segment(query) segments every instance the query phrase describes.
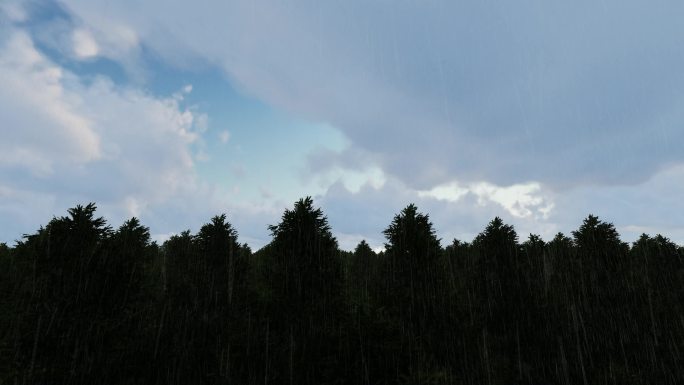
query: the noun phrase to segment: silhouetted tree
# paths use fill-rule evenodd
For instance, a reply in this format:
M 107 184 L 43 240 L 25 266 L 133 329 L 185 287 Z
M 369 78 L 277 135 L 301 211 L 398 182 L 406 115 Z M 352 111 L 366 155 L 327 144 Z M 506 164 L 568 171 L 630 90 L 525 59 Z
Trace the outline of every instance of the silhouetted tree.
M 446 319 L 441 316 L 446 306 L 445 277 L 443 268 L 440 264 L 441 246 L 428 215 L 419 212 L 415 204 L 410 204 L 394 217 L 393 221 L 383 232 L 386 238 L 383 275 L 385 274 L 386 286 L 381 298 L 381 305 L 386 308 L 389 316 L 395 318 L 402 333 L 402 345 L 406 346 L 408 362 L 396 362 L 409 371 L 403 374 L 413 381 L 420 379 L 426 372 L 439 371 L 436 367 L 444 366 L 442 343 L 445 337 L 440 334 L 446 330 Z
M 427 311 L 435 295 L 434 288 L 429 286 L 433 283 L 435 263 L 440 254 L 440 242 L 427 215 L 418 212 L 416 205 L 410 204 L 394 217 L 393 221 L 383 233 L 387 239 L 385 246 L 385 260 L 389 277 L 386 302 L 392 311 L 401 318 L 417 324 L 423 320 L 423 311 Z
M 637 335 L 632 336 L 643 349 L 634 349 L 643 353 L 640 359 L 651 364 L 646 372 L 649 377 L 663 384 L 672 379 L 673 374 L 668 368 L 679 365 L 680 358 L 672 352 L 679 350 L 684 343 L 684 329 L 681 324 L 681 317 L 684 312 L 684 288 L 680 282 L 684 282 L 683 255 L 675 244 L 662 235 L 650 236 L 643 233 L 630 250 L 630 266 L 626 272 L 630 291 L 634 292 L 631 302 L 624 307 L 622 314 L 640 320 L 640 329 Z
M 117 362 L 120 354 L 115 347 L 110 347 L 101 341 L 108 341 L 116 331 L 115 325 L 124 317 L 121 313 L 124 307 L 121 303 L 114 309 L 108 306 L 119 293 L 109 291 L 111 272 L 104 260 L 116 259 L 119 255 L 109 255 L 107 251 L 112 231 L 103 218 L 95 216 L 96 206 L 92 203 L 85 206 L 80 205 L 68 210 L 69 216 L 56 218 L 35 234 L 27 235 L 17 245 L 17 256 L 30 261 L 32 279 L 29 286 L 24 286 L 22 308 L 17 349 L 17 358 L 22 369 L 19 375 L 25 382 L 66 382 L 68 378 L 91 377 L 106 377 L 113 370 L 108 363 Z
M 271 251 L 273 265 L 269 277 L 272 295 L 271 313 L 280 325 L 272 325 L 273 331 L 280 333 L 281 352 L 273 352 L 281 363 L 289 363 L 278 372 L 274 360 L 273 376 L 282 382 L 297 383 L 318 383 L 331 381 L 333 374 L 340 377 L 342 372 L 335 356 L 335 345 L 339 335 L 339 322 L 343 315 L 342 274 L 337 242 L 332 235 L 330 227 L 320 208 L 314 208 L 312 199 L 307 197 L 296 202 L 293 209 L 285 211 L 279 224 L 268 226 L 273 238 Z
M 478 333 L 481 343 L 483 365 L 488 371 L 495 374 L 493 378 L 497 381 L 510 382 L 520 381 L 523 376 L 522 362 L 524 358 L 519 347 L 521 324 L 524 302 L 522 294 L 521 269 L 517 234 L 512 226 L 505 224 L 501 218 L 495 217 L 487 226 L 484 231 L 477 235 L 473 242 L 473 246 L 478 252 L 478 304 L 484 317 L 482 330 Z
M 193 236 L 187 231 L 172 237 L 164 244 L 163 249 L 167 273 L 168 300 L 163 312 L 168 314 L 170 326 L 166 331 L 172 335 L 166 337 L 166 341 L 178 340 L 182 342 L 161 349 L 167 357 L 166 373 L 176 373 L 168 379 L 179 378 L 188 381 L 193 378 L 206 383 L 229 382 L 236 374 L 233 367 L 242 353 L 238 347 L 243 343 L 240 332 L 242 328 L 242 312 L 247 302 L 245 284 L 247 277 L 249 251 L 244 249 L 237 241 L 238 233 L 227 220 L 227 216 L 223 214 L 214 217 L 201 227 L 197 235 Z M 154 350 L 159 353 L 160 347 Z
M 643 235 L 630 246 L 621 241 L 615 226 L 590 215 L 570 238 L 560 233 L 547 243 L 533 233 L 520 245 L 514 228 L 497 217 L 470 243 L 455 240 L 442 251 L 429 217 L 410 204 L 397 215 L 385 231 L 385 250 L 376 254 L 364 240 L 352 251 L 340 251 L 324 214 L 306 197 L 284 212 L 281 223 L 271 226 L 272 242 L 253 253 L 223 215 L 215 216 L 195 234 L 188 231 L 170 237 L 160 248 L 151 240 L 149 229 L 133 217 L 114 230 L 97 214 L 95 205 L 78 206 L 18 241 L 13 248 L 0 243 L 0 384 L 58 383 L 63 384 L 281 384 L 612 384 L 684 384 L 682 353 L 684 349 L 684 250 L 662 235 Z
M 366 241 L 362 240 L 350 255 L 350 266 L 347 278 L 350 289 L 348 294 L 351 304 L 357 309 L 366 313 L 370 310 L 367 307 L 371 305 L 371 292 L 373 288 L 373 276 L 377 269 L 377 258 L 376 254 L 370 247 Z
M 15 352 L 14 353 L 13 323 L 15 319 L 16 310 L 21 306 L 20 298 L 18 298 L 17 292 L 24 279 L 25 270 L 20 270 L 13 255 L 13 250 L 4 243 L 0 243 L 0 382 L 9 381 L 8 379 L 17 375 L 17 368 L 14 364 Z

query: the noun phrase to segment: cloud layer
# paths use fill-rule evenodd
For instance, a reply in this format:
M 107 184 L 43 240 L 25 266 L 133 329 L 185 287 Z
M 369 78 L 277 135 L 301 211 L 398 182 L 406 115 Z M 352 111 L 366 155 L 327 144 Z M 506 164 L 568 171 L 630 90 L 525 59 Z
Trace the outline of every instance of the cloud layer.
M 37 50 L 31 37 L 21 30 L 12 30 L 0 44 L 0 114 L 4 120 L 1 131 L 3 139 L 0 143 L 0 188 L 5 212 L 38 205 L 44 209 L 43 217 L 74 204 L 95 199 L 115 217 L 142 215 L 147 207 L 163 204 L 187 194 L 201 193 L 193 176 L 193 161 L 192 146 L 197 137 L 194 127 L 195 114 L 181 107 L 182 94 L 160 100 L 137 90 L 116 85 L 106 78 L 100 77 L 84 80 L 49 59 Z M 19 236 L 18 230 L 28 231 L 23 223 L 2 222 L 3 234 Z
M 684 51 L 680 50 L 684 28 L 679 20 L 684 4 L 660 0 L 645 6 L 633 1 L 574 2 L 569 4 L 528 0 L 509 4 L 436 2 L 286 2 L 211 2 L 151 1 L 145 2 L 90 0 L 63 0 L 67 9 L 103 36 L 116 36 L 115 30 L 130 30 L 142 44 L 181 66 L 198 58 L 222 67 L 243 90 L 271 104 L 317 120 L 325 121 L 344 131 L 358 150 L 372 153 L 386 172 L 414 187 L 429 188 L 458 179 L 467 182 L 488 181 L 502 186 L 536 181 L 560 188 L 588 184 L 618 184 L 642 182 L 668 165 L 682 162 L 684 155 L 675 144 L 684 140 L 680 124 L 684 117 Z M 103 8 L 109 22 L 100 23 Z
M 180 73 L 198 68 L 219 69 L 242 93 L 301 119 L 340 129 L 349 141 L 348 149 L 310 153 L 301 185 L 315 181 L 324 192 L 318 197 L 345 249 L 367 237 L 376 248 L 382 244 L 381 231 L 409 201 L 431 215 L 446 243 L 454 236 L 469 241 L 495 214 L 514 224 L 522 235 L 532 231 L 548 238 L 556 231 L 570 232 L 590 211 L 616 223 L 629 240 L 641 231 L 662 232 L 684 242 L 684 218 L 675 214 L 684 208 L 674 197 L 683 194 L 684 90 L 684 28 L 679 20 L 684 4 L 671 1 L 639 2 L 612 0 L 566 4 L 528 0 L 509 4 L 399 1 L 218 2 L 63 0 L 51 4 L 61 16 L 44 24 L 31 18 L 43 5 L 30 1 L 9 0 L 0 5 L 0 113 L 4 120 L 0 133 L 0 214 L 13 221 L 0 221 L 0 233 L 14 238 L 44 220 L 46 212 L 60 214 L 75 202 L 96 200 L 111 219 L 138 214 L 161 238 L 186 226 L 197 227 L 211 215 L 227 210 L 246 241 L 260 246 L 269 240 L 264 225 L 275 222 L 286 205 L 279 193 L 294 186 L 270 186 L 249 203 L 197 176 L 196 161 L 212 162 L 213 156 L 203 144 L 211 139 L 227 152 L 240 137 L 232 131 L 208 130 L 208 117 L 184 103 L 192 85 L 164 97 L 143 90 L 149 62 L 161 62 Z M 102 74 L 79 74 L 78 67 L 103 60 L 121 65 L 132 84 L 124 84 Z

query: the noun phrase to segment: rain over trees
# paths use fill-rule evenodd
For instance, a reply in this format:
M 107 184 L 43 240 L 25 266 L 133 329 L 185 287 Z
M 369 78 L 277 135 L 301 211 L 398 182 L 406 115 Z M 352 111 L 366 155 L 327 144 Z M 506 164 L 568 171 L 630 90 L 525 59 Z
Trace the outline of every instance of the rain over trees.
M 570 236 L 560 233 L 547 242 L 534 233 L 522 241 L 513 227 L 497 216 L 472 241 L 452 240 L 444 247 L 428 216 L 411 203 L 387 222 L 385 250 L 377 254 L 364 240 L 352 251 L 340 250 L 324 212 L 308 196 L 284 211 L 279 223 L 268 226 L 272 237 L 270 244 L 254 252 L 242 242 L 226 213 L 213 217 L 195 234 L 185 230 L 159 245 L 151 241 L 150 230 L 133 217 L 115 229 L 96 214 L 96 205 L 77 206 L 12 245 L 0 244 L 0 384 L 527 384 L 676 384 L 684 382 L 684 250 L 662 235 L 643 235 L 631 245 L 623 242 L 614 226 L 590 214 Z

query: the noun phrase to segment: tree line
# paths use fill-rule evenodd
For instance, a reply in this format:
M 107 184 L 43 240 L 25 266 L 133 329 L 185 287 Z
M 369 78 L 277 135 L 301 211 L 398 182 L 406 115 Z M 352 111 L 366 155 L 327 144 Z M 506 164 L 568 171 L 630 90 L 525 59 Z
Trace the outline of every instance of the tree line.
M 279 223 L 269 226 L 272 242 L 255 252 L 241 242 L 226 215 L 215 216 L 195 234 L 185 231 L 160 244 L 151 241 L 149 229 L 133 218 L 114 229 L 96 214 L 96 205 L 77 206 L 11 246 L 0 244 L 0 384 L 545 384 L 684 384 L 684 250 L 662 235 L 643 235 L 631 245 L 622 241 L 614 226 L 590 214 L 571 235 L 558 234 L 547 243 L 534 233 L 521 243 L 514 228 L 496 217 L 470 243 L 457 240 L 443 247 L 428 216 L 411 204 L 398 213 L 384 231 L 385 251 L 376 254 L 364 240 L 352 251 L 341 251 L 323 212 L 307 197 L 285 210 Z

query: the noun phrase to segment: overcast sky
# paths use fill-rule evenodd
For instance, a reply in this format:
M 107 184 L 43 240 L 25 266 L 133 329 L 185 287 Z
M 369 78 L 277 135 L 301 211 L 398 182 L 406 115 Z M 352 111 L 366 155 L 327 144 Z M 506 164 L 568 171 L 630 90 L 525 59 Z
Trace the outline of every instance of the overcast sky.
M 396 1 L 345 1 L 0 0 L 0 242 L 12 242 L 78 203 L 97 202 L 101 212 L 115 227 L 131 216 L 138 216 L 159 241 L 187 229 L 194 232 L 213 215 L 225 212 L 244 242 L 256 249 L 269 241 L 268 224 L 275 224 L 296 199 L 309 195 L 324 209 L 342 248 L 350 249 L 363 238 L 377 249 L 384 242 L 381 233 L 396 213 L 411 202 L 430 215 L 444 246 L 455 237 L 469 242 L 496 215 L 515 226 L 522 240 L 534 232 L 549 240 L 558 230 L 569 234 L 591 213 L 615 224 L 626 242 L 643 233 L 660 233 L 684 244 L 684 58 L 683 1 L 518 1 L 514 2 Z

